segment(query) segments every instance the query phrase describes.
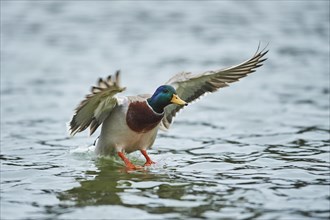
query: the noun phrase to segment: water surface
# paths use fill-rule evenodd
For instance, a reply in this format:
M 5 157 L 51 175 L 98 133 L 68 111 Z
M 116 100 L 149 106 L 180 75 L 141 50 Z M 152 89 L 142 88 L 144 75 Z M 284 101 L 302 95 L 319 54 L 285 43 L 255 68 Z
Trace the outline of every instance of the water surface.
M 119 2 L 91 1 L 1 1 L 1 215 L 1 219 L 203 219 L 329 219 L 330 191 L 329 164 L 330 160 L 329 109 L 329 1 L 263 1 L 236 2 L 222 1 L 160 2 L 142 1 L 135 5 L 130 1 Z M 127 172 L 117 158 L 97 158 L 91 148 L 97 136 L 87 137 L 87 131 L 72 139 L 68 137 L 66 126 L 76 106 L 100 76 L 104 77 L 118 69 L 122 70 L 122 85 L 129 87 L 125 95 L 151 93 L 174 74 L 182 70 L 197 72 L 230 66 L 249 58 L 255 51 L 260 40 L 264 45 L 270 41 L 268 60 L 257 72 L 189 107 L 180 114 L 169 132 L 160 134 L 149 154 L 157 164 L 146 171 Z M 134 153 L 129 156 L 137 165 L 145 162 L 140 154 Z

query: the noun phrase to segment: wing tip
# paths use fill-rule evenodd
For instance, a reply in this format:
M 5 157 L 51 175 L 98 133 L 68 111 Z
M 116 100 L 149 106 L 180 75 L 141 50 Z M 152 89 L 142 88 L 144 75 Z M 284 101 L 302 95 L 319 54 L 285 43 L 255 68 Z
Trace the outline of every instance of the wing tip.
M 266 55 L 269 51 L 268 46 L 269 48 L 270 42 L 267 43 L 265 47 L 262 47 L 264 48 L 260 50 L 262 42 L 261 44 L 261 41 L 259 41 L 257 49 L 253 57 L 258 57 L 256 56 L 262 57 Z
M 71 121 L 66 123 L 66 129 L 68 133 L 69 137 L 73 137 L 76 133 L 75 129 L 76 130 L 75 128 L 74 130 L 74 122 L 72 118 Z

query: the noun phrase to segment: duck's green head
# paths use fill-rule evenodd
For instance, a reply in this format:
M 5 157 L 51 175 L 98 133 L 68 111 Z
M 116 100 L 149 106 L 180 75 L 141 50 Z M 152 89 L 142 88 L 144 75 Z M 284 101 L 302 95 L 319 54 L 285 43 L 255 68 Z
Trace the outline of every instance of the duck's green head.
M 149 105 L 152 107 L 155 112 L 159 113 L 163 113 L 165 107 L 170 104 L 187 105 L 187 103 L 180 98 L 176 93 L 176 90 L 171 86 L 167 85 L 163 85 L 157 88 L 157 89 L 152 96 L 152 97 L 147 100 Z

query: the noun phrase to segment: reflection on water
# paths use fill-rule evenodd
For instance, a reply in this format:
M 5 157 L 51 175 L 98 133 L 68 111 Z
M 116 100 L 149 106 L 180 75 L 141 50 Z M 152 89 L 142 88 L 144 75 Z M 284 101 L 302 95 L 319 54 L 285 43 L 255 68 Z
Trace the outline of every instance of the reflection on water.
M 186 208 L 190 207 L 192 203 L 199 207 L 200 203 L 181 200 L 189 189 L 187 186 L 191 184 L 182 182 L 178 179 L 172 180 L 169 174 L 163 173 L 159 173 L 159 170 L 151 171 L 153 170 L 127 171 L 122 165 L 118 165 L 113 159 L 108 159 L 101 158 L 96 160 L 97 171 L 87 171 L 83 173 L 84 177 L 79 177 L 75 180 L 79 182 L 79 186 L 62 192 L 57 193 L 57 197 L 62 203 L 60 204 L 66 204 L 65 212 L 70 212 L 67 210 L 74 210 L 75 207 L 100 206 L 105 205 L 115 205 L 123 207 L 116 211 L 113 209 L 111 216 L 114 217 L 119 214 L 124 218 L 130 218 L 129 208 L 140 208 L 153 214 L 173 212 L 181 206 Z M 62 208 L 54 207 L 47 211 L 53 214 L 64 214 L 56 212 L 63 212 L 63 205 Z M 125 216 L 125 211 L 129 212 Z M 70 218 L 71 215 L 65 216 Z M 155 215 L 150 216 L 155 218 Z
M 118 195 L 118 193 L 123 192 L 126 185 L 128 186 L 132 185 L 128 182 L 133 178 L 148 181 L 162 177 L 158 174 L 153 174 L 147 170 L 139 171 L 129 171 L 121 165 L 116 164 L 111 160 L 102 158 L 97 160 L 96 165 L 99 171 L 87 171 L 83 174 L 85 178 L 76 178 L 80 185 L 64 192 L 59 193 L 58 198 L 64 201 L 75 201 L 75 205 L 80 206 L 95 205 L 118 204 L 123 204 L 121 200 Z M 157 176 L 153 178 L 153 176 Z
M 1 189 L 0 219 L 205 219 L 330 219 L 330 164 L 329 91 L 329 1 L 311 1 L 258 1 L 238 2 L 227 1 L 187 2 L 181 1 L 159 2 L 143 1 L 133 5 L 129 2 L 113 1 L 78 2 L 72 1 L 1 1 Z M 263 43 L 270 42 L 268 60 L 261 69 L 233 85 L 205 98 L 180 113 L 169 133 L 160 133 L 149 156 L 158 163 L 146 170 L 126 171 L 121 161 L 115 158 L 97 158 L 91 146 L 97 136 L 91 137 L 81 134 L 72 139 L 67 136 L 65 123 L 69 121 L 75 107 L 98 77 L 103 77 L 119 69 L 123 70 L 122 84 L 128 88 L 127 95 L 150 92 L 181 70 L 198 72 L 231 65 L 250 57 L 255 50 L 259 40 Z M 129 156 L 137 164 L 142 165 L 145 159 L 137 152 Z

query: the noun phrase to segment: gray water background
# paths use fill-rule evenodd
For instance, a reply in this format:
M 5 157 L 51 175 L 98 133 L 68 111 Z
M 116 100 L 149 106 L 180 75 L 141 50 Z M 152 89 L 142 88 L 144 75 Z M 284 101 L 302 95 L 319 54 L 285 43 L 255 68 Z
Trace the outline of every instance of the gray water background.
M 329 1 L 298 1 L 111 1 L 1 1 L 1 219 L 204 219 L 330 219 L 329 164 Z M 66 125 L 75 108 L 99 77 L 105 77 L 120 68 L 122 72 L 122 84 L 128 88 L 124 95 L 151 93 L 174 74 L 181 71 L 199 72 L 233 65 L 251 57 L 255 51 L 260 40 L 264 46 L 270 41 L 268 58 L 264 66 L 248 77 L 187 107 L 177 118 L 169 133 L 160 133 L 149 155 L 158 163 L 147 171 L 126 172 L 120 160 L 112 158 L 96 158 L 91 147 L 98 134 L 88 138 L 87 131 L 71 139 L 67 137 Z M 137 164 L 143 164 L 144 159 L 138 152 L 129 156 Z

